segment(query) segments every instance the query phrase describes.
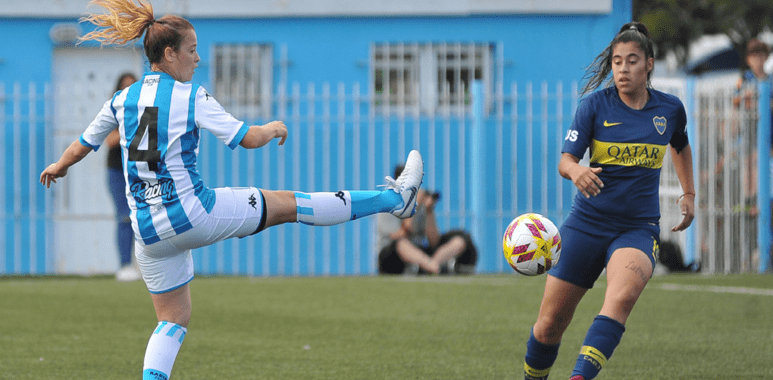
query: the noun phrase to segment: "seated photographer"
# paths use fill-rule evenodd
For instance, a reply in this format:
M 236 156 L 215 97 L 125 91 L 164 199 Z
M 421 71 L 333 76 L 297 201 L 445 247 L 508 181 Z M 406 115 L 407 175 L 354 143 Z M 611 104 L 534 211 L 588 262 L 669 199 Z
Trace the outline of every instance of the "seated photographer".
M 379 239 L 378 270 L 379 274 L 401 274 L 410 268 L 418 266 L 420 273 L 446 274 L 450 273 L 467 274 L 473 274 L 477 258 L 477 251 L 468 233 L 460 230 L 453 230 L 441 235 L 438 229 L 434 211 L 435 205 L 440 197 L 439 193 L 431 192 L 420 189 L 417 195 L 416 213 L 410 218 L 401 220 L 390 214 L 379 215 L 377 219 Z M 395 179 L 402 173 L 403 166 L 396 166 L 395 171 Z

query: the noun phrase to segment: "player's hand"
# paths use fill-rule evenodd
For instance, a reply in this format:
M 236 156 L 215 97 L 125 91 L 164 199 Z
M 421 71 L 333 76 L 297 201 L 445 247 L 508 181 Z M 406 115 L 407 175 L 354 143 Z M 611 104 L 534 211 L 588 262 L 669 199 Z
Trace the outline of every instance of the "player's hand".
M 60 168 L 58 164 L 55 163 L 48 166 L 41 174 L 40 179 L 40 183 L 44 185 L 48 188 L 50 188 L 51 183 L 57 183 L 56 179 L 63 177 L 67 174 L 67 168 Z
M 676 200 L 678 205 L 679 205 L 681 213 L 684 216 L 680 224 L 672 228 L 671 231 L 676 232 L 684 230 L 690 226 L 694 218 L 694 194 L 685 194 Z
M 287 138 L 288 133 L 286 125 L 281 121 L 272 121 L 265 125 L 266 128 L 271 128 L 274 132 L 274 138 L 280 138 L 278 145 L 283 145 Z
M 598 175 L 602 171 L 602 167 L 593 167 L 593 168 L 584 166 L 577 164 L 571 176 L 572 181 L 580 192 L 587 198 L 598 195 L 604 186 Z

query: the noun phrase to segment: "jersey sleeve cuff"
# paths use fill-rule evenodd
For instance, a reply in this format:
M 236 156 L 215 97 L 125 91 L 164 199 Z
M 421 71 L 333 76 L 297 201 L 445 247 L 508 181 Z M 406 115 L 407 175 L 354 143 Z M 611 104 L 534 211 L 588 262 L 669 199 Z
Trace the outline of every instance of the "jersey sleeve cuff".
M 242 123 L 241 127 L 237 133 L 228 145 L 229 148 L 233 150 L 237 148 L 247 133 L 249 129 L 249 125 L 248 127 L 245 123 Z
M 82 145 L 91 149 L 96 152 L 99 149 L 100 145 L 94 145 L 87 143 L 81 134 L 79 141 Z

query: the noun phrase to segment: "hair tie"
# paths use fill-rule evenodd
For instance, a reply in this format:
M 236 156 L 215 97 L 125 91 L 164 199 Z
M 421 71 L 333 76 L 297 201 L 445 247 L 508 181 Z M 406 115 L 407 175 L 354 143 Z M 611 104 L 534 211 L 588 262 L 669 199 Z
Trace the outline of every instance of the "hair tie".
M 638 33 L 638 28 L 634 25 L 632 25 L 628 28 L 631 30 L 637 31 Z

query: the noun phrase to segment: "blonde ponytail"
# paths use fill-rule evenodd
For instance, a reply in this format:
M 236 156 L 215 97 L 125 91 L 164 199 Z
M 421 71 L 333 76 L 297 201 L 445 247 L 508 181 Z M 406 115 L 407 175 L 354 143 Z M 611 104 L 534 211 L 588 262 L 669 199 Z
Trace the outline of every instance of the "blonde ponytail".
M 91 0 L 90 5 L 100 6 L 106 9 L 109 13 L 97 14 L 92 13 L 81 18 L 80 22 L 89 22 L 97 26 L 97 29 L 79 38 L 79 42 L 94 40 L 103 44 L 126 44 L 133 40 L 141 38 L 143 34 L 155 21 L 152 4 L 141 0 L 137 0 L 139 4 L 135 4 L 133 0 Z

